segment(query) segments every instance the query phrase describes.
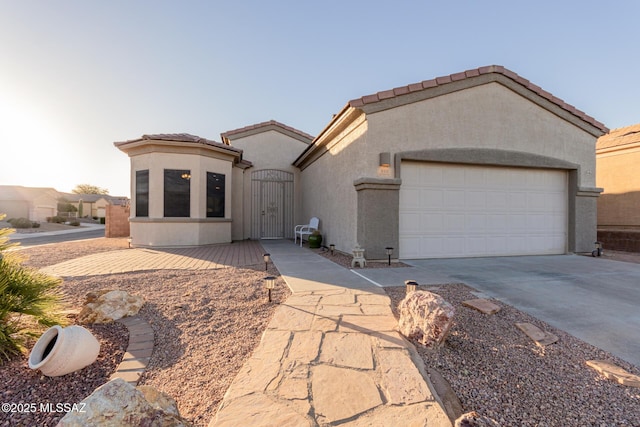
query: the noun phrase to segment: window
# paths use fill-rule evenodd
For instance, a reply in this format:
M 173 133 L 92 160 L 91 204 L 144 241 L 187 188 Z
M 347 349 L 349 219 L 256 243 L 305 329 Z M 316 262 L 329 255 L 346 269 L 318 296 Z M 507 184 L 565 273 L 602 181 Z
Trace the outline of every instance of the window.
M 225 175 L 216 173 L 207 172 L 207 192 L 206 217 L 225 217 Z
M 136 172 L 135 197 L 136 195 L 135 213 L 136 217 L 148 217 L 149 193 L 149 170 L 140 170 Z
M 190 181 L 191 177 L 190 170 L 180 170 L 164 169 L 164 217 L 190 217 Z

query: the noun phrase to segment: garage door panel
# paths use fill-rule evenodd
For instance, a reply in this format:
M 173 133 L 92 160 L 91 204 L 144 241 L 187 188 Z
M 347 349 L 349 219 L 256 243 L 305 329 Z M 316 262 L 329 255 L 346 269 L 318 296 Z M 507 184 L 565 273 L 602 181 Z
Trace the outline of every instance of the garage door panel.
M 420 192 L 422 197 L 419 198 L 420 202 L 421 209 L 430 210 L 441 210 L 444 206 L 444 191 L 440 189 L 425 189 Z
M 448 212 L 444 214 L 444 225 L 443 232 L 450 233 L 454 233 L 460 230 L 464 230 L 466 221 L 466 216 L 462 213 L 458 213 Z
M 465 191 L 461 189 L 454 189 L 445 192 L 444 197 L 444 208 L 448 210 L 455 209 L 459 209 L 464 210 L 465 206 Z
M 420 222 L 421 218 L 421 212 L 405 212 L 400 214 L 400 219 L 399 217 L 400 225 L 399 230 L 401 235 L 420 235 L 422 231 Z
M 565 171 L 426 163 L 403 162 L 400 195 L 400 258 L 463 257 L 565 253 L 567 234 L 567 175 Z
M 466 198 L 466 210 L 482 211 L 486 211 L 486 202 L 487 194 L 483 191 L 475 191 L 471 190 L 466 192 L 465 196 Z
M 421 229 L 428 232 L 432 232 L 436 233 L 441 231 L 444 226 L 444 219 L 442 213 L 435 212 L 433 213 L 425 213 L 421 215 Z

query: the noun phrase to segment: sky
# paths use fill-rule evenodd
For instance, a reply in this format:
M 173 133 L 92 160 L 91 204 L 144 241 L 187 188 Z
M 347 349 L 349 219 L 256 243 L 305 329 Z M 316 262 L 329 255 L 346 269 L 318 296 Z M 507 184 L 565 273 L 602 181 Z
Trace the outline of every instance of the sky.
M 637 23 L 640 1 L 542 0 L 377 1 L 373 0 L 269 1 L 57 0 L 0 0 L 0 185 L 44 186 L 67 192 L 80 183 L 107 188 L 112 196 L 130 196 L 129 158 L 112 144 L 154 133 L 188 133 L 220 142 L 220 133 L 273 119 L 315 136 L 349 100 L 388 89 L 488 65 L 503 65 L 613 129 L 640 123 L 640 34 Z

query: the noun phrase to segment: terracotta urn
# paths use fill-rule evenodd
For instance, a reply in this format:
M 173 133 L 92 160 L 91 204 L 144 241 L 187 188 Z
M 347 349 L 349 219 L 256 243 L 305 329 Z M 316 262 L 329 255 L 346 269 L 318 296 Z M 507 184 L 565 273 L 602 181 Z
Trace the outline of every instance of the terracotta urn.
M 50 377 L 61 376 L 81 369 L 91 364 L 96 360 L 100 350 L 100 344 L 90 331 L 80 326 L 75 325 L 64 328 L 57 325 L 45 331 L 35 344 L 29 356 L 28 364 L 31 369 L 40 369 L 43 374 Z

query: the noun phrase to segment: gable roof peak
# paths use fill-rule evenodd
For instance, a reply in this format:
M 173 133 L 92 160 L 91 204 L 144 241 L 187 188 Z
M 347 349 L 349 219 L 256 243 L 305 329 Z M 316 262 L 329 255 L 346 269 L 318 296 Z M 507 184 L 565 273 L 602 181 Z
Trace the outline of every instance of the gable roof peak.
M 255 124 L 232 130 L 230 130 L 220 134 L 223 143 L 230 144 L 231 136 L 238 135 L 248 132 L 255 133 L 261 129 L 268 130 L 273 127 L 278 128 L 290 134 L 295 135 L 296 138 L 308 144 L 314 139 L 314 137 L 304 132 L 272 119 L 271 120 Z
M 399 87 L 354 99 L 348 102 L 347 106 L 354 108 L 361 108 L 368 104 L 371 104 L 383 101 L 387 99 L 427 90 L 446 85 L 462 80 L 475 78 L 489 74 L 496 74 L 507 78 L 570 113 L 604 133 L 608 132 L 608 128 L 603 124 L 595 119 L 529 81 L 501 65 L 490 65 L 457 73 Z

